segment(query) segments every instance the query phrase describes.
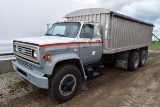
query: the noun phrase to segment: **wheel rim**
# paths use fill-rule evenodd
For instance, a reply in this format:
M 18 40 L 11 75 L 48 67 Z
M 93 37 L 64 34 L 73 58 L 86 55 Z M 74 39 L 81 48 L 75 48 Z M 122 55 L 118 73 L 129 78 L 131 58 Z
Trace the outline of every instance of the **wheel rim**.
M 65 75 L 62 79 L 60 83 L 59 88 L 60 93 L 64 96 L 68 96 L 69 95 L 74 91 L 76 84 L 76 77 L 75 76 L 71 74 L 66 74 L 68 75 Z
M 139 63 L 139 59 L 137 55 L 135 58 L 134 64 L 135 68 L 137 68 Z
M 142 56 L 142 64 L 144 64 L 146 59 L 146 57 L 145 52 Z

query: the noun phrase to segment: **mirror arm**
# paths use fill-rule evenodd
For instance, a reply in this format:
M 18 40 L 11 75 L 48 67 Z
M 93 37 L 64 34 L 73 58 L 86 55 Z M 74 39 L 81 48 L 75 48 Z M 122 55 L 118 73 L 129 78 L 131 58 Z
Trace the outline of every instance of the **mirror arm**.
M 83 48 L 85 48 L 90 41 L 90 45 L 91 45 L 92 37 L 91 37 L 88 42 L 87 42 Z

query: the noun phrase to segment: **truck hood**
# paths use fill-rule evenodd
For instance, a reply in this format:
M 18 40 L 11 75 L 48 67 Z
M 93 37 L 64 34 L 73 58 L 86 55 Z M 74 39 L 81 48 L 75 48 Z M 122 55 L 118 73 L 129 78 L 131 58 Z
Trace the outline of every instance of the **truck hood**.
M 51 44 L 62 43 L 66 43 L 75 42 L 75 38 L 62 37 L 54 36 L 44 36 L 40 37 L 36 37 L 26 38 L 21 38 L 14 40 L 17 41 L 18 41 L 30 43 L 41 45 Z

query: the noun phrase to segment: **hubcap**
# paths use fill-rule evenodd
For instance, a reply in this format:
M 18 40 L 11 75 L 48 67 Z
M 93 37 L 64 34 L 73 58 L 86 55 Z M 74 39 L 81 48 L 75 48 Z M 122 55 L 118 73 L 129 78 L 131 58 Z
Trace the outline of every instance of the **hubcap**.
M 75 76 L 71 74 L 66 74 L 68 75 L 65 75 L 62 79 L 60 83 L 59 88 L 60 93 L 64 96 L 70 95 L 74 90 L 76 85 L 76 80 Z

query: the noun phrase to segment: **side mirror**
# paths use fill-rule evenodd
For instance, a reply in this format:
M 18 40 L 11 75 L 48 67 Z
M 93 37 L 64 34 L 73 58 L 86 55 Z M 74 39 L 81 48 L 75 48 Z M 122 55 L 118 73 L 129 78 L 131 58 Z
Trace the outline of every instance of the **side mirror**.
M 95 23 L 94 26 L 94 36 L 95 38 L 99 37 L 99 39 L 102 35 L 100 33 L 100 23 Z

